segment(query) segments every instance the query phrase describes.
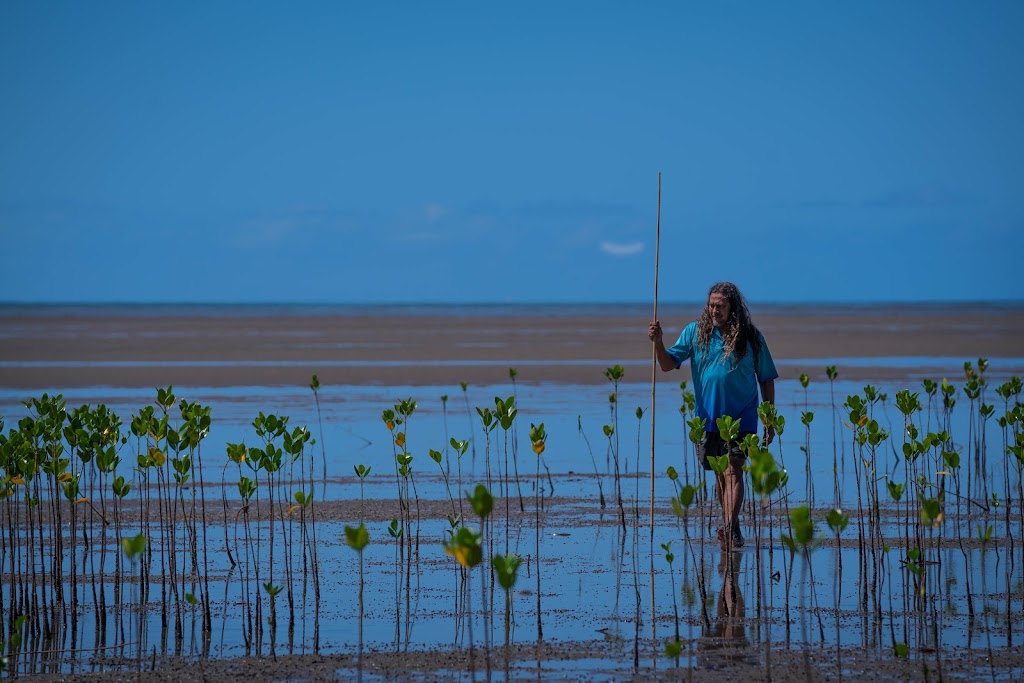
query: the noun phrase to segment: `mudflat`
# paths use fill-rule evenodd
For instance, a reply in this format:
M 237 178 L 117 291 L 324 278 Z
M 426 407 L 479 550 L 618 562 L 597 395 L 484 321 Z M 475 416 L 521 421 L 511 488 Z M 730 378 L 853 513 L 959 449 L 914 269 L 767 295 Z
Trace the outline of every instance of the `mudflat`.
M 0 305 L 0 387 L 41 389 L 99 385 L 133 387 L 165 385 L 220 386 L 306 385 L 315 372 L 324 383 L 352 385 L 424 385 L 500 383 L 508 379 L 508 367 L 518 367 L 521 382 L 597 383 L 606 381 L 601 372 L 610 364 L 651 367 L 651 345 L 646 336 L 651 308 L 625 305 L 474 307 L 361 307 L 322 308 L 298 307 L 179 306 L 166 308 L 138 306 L 48 306 Z M 1024 305 L 913 304 L 885 305 L 752 305 L 752 313 L 776 360 L 807 361 L 803 372 L 824 377 L 825 363 L 843 359 L 928 358 L 1021 358 L 1024 354 Z M 668 343 L 701 311 L 699 305 L 672 304 L 658 309 Z M 904 365 L 861 361 L 856 367 L 839 367 L 844 377 L 879 379 L 907 374 Z M 681 378 L 675 373 L 661 377 L 676 382 Z

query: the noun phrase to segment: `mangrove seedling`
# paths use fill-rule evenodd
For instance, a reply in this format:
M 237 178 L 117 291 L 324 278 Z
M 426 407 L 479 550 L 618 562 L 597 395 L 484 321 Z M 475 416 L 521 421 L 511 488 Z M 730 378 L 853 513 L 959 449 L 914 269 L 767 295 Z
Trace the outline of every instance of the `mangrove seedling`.
M 544 424 L 535 425 L 531 423 L 529 435 L 533 450 L 537 456 L 535 500 L 535 549 L 537 561 L 536 568 L 537 630 L 539 643 L 542 637 L 541 585 L 540 580 L 540 544 L 541 522 L 541 510 L 543 506 L 540 475 L 540 467 L 541 459 L 546 448 L 547 435 Z
M 444 545 L 445 552 L 454 558 L 458 564 L 468 571 L 482 562 L 483 555 L 480 534 L 465 526 L 451 536 L 448 543 Z M 472 581 L 467 581 L 467 596 L 466 603 L 471 669 L 474 665 L 474 647 L 472 623 L 471 590 Z M 492 499 L 488 505 L 487 499 L 491 496 L 482 485 L 478 485 L 476 490 L 479 507 L 474 504 L 474 510 L 478 510 L 478 514 L 483 520 L 489 514 L 493 503 Z M 486 596 L 482 579 L 482 600 L 484 607 L 484 617 L 485 645 L 489 651 L 489 645 L 486 622 Z M 467 495 L 473 504 L 473 498 Z
M 361 521 L 358 527 L 344 526 L 346 544 L 359 554 L 359 581 L 358 600 L 359 610 L 358 643 L 359 661 L 361 667 L 363 646 L 364 599 L 364 567 L 363 552 L 369 541 L 368 531 Z
M 521 563 L 521 558 L 512 552 L 505 555 L 495 554 L 492 560 L 492 565 L 499 584 L 505 590 L 505 606 L 504 625 L 505 651 L 507 656 L 510 643 L 511 608 L 511 590 L 515 583 L 517 576 L 517 571 Z
M 372 468 L 364 466 L 363 464 L 358 464 L 354 466 L 354 471 L 360 483 L 360 523 L 364 521 L 363 507 L 364 503 L 364 483 L 366 478 L 370 473 Z
M 145 536 L 141 533 L 133 537 L 126 537 L 121 539 L 121 547 L 123 555 L 128 559 L 130 565 L 134 568 L 137 560 L 145 550 L 147 541 Z M 136 674 L 137 680 L 141 680 L 142 642 L 142 623 L 143 615 L 141 611 L 143 605 L 139 604 L 140 611 L 136 616 L 136 634 L 137 642 L 136 663 L 137 669 Z M 135 585 L 136 603 L 141 603 L 141 586 Z M 24 614 L 20 618 L 24 621 Z M 2 652 L 2 646 L 0 646 L 0 652 Z

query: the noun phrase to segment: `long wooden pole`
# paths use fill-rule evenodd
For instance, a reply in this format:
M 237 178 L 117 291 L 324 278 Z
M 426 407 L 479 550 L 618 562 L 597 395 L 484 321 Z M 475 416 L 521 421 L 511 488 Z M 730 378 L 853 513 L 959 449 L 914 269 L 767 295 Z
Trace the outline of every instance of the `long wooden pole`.
M 658 363 L 656 345 L 652 342 L 651 414 L 651 442 L 650 477 L 650 588 L 652 643 L 655 652 L 657 653 L 654 561 L 655 543 L 654 539 L 655 519 L 655 441 L 656 403 L 656 383 Z M 661 172 L 658 171 L 658 182 L 655 257 L 654 280 L 654 303 L 653 320 L 657 321 L 660 238 L 661 186 Z

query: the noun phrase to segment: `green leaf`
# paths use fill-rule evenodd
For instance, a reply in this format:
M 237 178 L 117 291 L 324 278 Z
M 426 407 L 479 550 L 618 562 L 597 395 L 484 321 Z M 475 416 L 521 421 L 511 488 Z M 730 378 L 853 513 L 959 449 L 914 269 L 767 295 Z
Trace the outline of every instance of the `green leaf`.
M 478 484 L 475 488 L 472 494 L 466 491 L 466 498 L 471 505 L 476 515 L 482 519 L 488 517 L 493 508 L 493 498 L 484 484 Z
M 127 537 L 121 539 L 122 552 L 130 561 L 134 561 L 137 556 L 145 550 L 146 544 L 146 536 L 140 533 L 136 536 L 131 538 Z
M 496 553 L 492 559 L 492 565 L 500 586 L 507 591 L 512 588 L 516 580 L 517 571 L 521 563 L 521 558 L 513 553 L 510 553 L 504 556 Z
M 849 521 L 849 517 L 839 509 L 833 509 L 828 514 L 826 520 L 829 527 L 837 534 L 841 533 L 846 527 Z
M 346 543 L 356 551 L 361 553 L 368 543 L 369 539 L 367 530 L 364 524 L 360 523 L 358 527 L 345 526 Z
M 727 453 L 720 456 L 707 456 L 707 459 L 713 471 L 719 474 L 723 474 L 728 469 L 729 463 L 729 454 Z
M 445 545 L 445 552 L 455 558 L 458 563 L 464 567 L 472 569 L 482 561 L 481 536 L 468 527 L 461 527 L 458 532 L 451 537 L 449 543 Z
M 687 508 L 691 506 L 695 496 L 696 488 L 690 484 L 686 484 L 682 489 L 679 496 L 679 500 L 682 505 Z

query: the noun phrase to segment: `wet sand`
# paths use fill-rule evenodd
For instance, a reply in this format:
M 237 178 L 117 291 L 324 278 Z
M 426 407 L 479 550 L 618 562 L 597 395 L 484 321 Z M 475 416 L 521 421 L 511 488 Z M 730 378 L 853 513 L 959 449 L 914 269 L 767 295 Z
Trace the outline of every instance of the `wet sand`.
M 507 652 L 498 641 L 486 646 L 479 633 L 474 649 L 428 646 L 404 648 L 368 646 L 361 656 L 329 647 L 314 655 L 305 644 L 297 654 L 281 643 L 273 655 L 265 643 L 262 654 L 207 657 L 158 655 L 151 644 L 139 664 L 131 646 L 109 648 L 109 655 L 87 653 L 73 673 L 18 674 L 21 680 L 47 682 L 79 680 L 100 683 L 133 680 L 138 666 L 143 681 L 328 681 L 377 680 L 526 680 L 723 681 L 776 681 L 782 683 L 829 680 L 862 681 L 1015 681 L 1023 663 L 1018 647 L 994 647 L 986 651 L 950 646 L 937 653 L 934 648 L 914 648 L 908 658 L 896 657 L 889 642 L 864 645 L 826 643 L 809 646 L 782 641 L 759 642 L 750 635 L 764 626 L 750 611 L 738 616 L 713 615 L 713 628 L 704 629 L 697 612 L 682 615 L 679 634 L 684 653 L 679 667 L 663 653 L 664 644 L 673 638 L 674 621 L 666 606 L 658 617 L 656 644 L 651 641 L 648 621 L 634 634 L 629 617 L 621 634 L 604 634 L 571 610 L 546 611 L 544 619 L 579 622 L 580 639 L 568 642 L 553 638 L 534 642 L 525 618 L 516 641 Z M 597 523 L 616 529 L 619 523 L 613 510 L 599 521 L 593 518 L 593 499 L 555 497 L 547 501 L 546 526 L 567 530 Z M 395 500 L 372 499 L 364 501 L 336 501 L 318 506 L 318 523 L 343 522 L 365 513 L 367 521 L 387 521 L 395 509 Z M 424 501 L 423 518 L 442 519 L 448 513 L 446 501 Z M 204 518 L 214 525 L 224 523 L 219 506 L 213 503 Z M 515 522 L 528 526 L 534 511 L 512 512 Z M 658 507 L 657 516 L 667 527 L 673 515 L 668 507 Z M 320 548 L 345 545 L 343 539 L 325 537 Z M 829 621 L 838 617 L 830 607 L 818 608 Z M 648 521 L 642 514 L 636 523 L 645 530 Z M 853 547 L 858 541 L 847 537 L 843 544 Z M 944 547 L 952 547 L 957 541 L 949 537 Z M 826 537 L 822 546 L 831 547 L 834 541 Z M 500 505 L 492 513 L 501 520 Z M 899 515 L 899 510 L 888 508 L 886 512 Z M 705 513 L 695 508 L 694 514 L 703 517 Z
M 112 313 L 103 307 L 0 307 L 0 387 L 34 389 L 92 386 L 251 386 L 306 385 L 314 372 L 325 385 L 441 385 L 467 382 L 474 385 L 507 382 L 509 367 L 518 367 L 520 382 L 603 383 L 603 369 L 616 362 L 626 366 L 633 381 L 650 376 L 651 346 L 645 335 L 650 310 L 618 305 L 602 315 L 600 307 L 537 307 L 532 313 L 479 309 L 469 314 L 443 308 L 428 314 L 409 313 L 409 307 L 340 314 L 278 309 L 224 307 L 175 308 L 167 311 L 130 307 Z M 753 306 L 754 315 L 777 361 L 807 359 L 805 372 L 822 379 L 828 359 L 909 357 L 918 358 L 1019 358 L 1024 356 L 1024 306 L 928 305 L 868 306 Z M 858 367 L 839 367 L 842 377 L 880 379 L 905 377 L 907 368 L 859 363 Z M 659 311 L 668 339 L 699 313 L 695 305 L 669 305 Z M 664 381 L 679 382 L 681 374 L 658 374 Z
M 269 314 L 263 309 L 187 312 L 109 311 L 97 306 L 61 310 L 0 307 L 0 388 L 39 390 L 94 386 L 306 386 L 312 374 L 331 385 L 455 385 L 462 380 L 476 385 L 508 382 L 508 366 L 519 367 L 518 382 L 606 383 L 602 371 L 612 362 L 627 365 L 631 382 L 650 378 L 650 345 L 645 336 L 650 315 L 642 311 L 562 312 L 551 306 L 543 314 L 475 313 L 312 314 L 300 311 Z M 1024 352 L 1024 306 L 755 307 L 754 314 L 777 360 L 808 359 L 806 371 L 823 380 L 827 360 L 847 358 L 1022 358 Z M 776 643 L 769 657 L 763 645 L 731 649 L 727 643 L 683 639 L 695 649 L 725 647 L 727 651 L 694 669 L 676 669 L 648 643 L 641 645 L 642 666 L 633 670 L 631 645 L 595 637 L 581 642 L 514 646 L 509 663 L 514 679 L 568 677 L 628 680 L 736 680 L 801 681 L 835 679 L 841 669 L 844 680 L 931 680 L 937 666 L 935 652 L 914 651 L 910 660 L 895 659 L 887 646 L 864 648 L 843 647 L 841 664 L 835 647 L 787 649 Z M 146 657 L 142 676 L 147 680 L 353 680 L 361 676 L 355 656 L 326 651 L 323 655 L 237 657 L 197 662 L 191 658 Z M 472 664 L 467 650 L 428 649 L 400 653 L 367 651 L 361 670 L 373 679 L 468 680 L 470 668 L 484 678 L 484 656 L 478 647 Z M 941 652 L 946 680 L 974 680 L 989 673 L 998 680 L 1010 680 L 1020 668 L 1020 654 L 1010 647 L 982 656 L 978 650 Z M 844 378 L 880 379 L 905 375 L 909 369 L 869 363 L 839 369 Z M 134 677 L 131 664 L 112 673 L 25 675 L 26 680 L 126 680 Z M 694 306 L 666 307 L 660 317 L 670 337 L 698 312 Z M 353 519 L 355 501 L 326 501 L 318 507 L 325 520 Z M 394 511 L 394 501 L 367 501 L 367 515 L 385 522 Z M 594 501 L 550 500 L 552 511 L 580 518 L 580 506 Z M 424 513 L 439 518 L 447 512 L 445 501 L 427 501 Z M 505 663 L 496 648 L 492 655 L 495 677 L 504 677 Z M 685 373 L 658 374 L 663 381 L 677 383 Z M 667 621 L 658 628 L 665 639 L 670 627 Z M 659 505 L 659 518 L 670 513 Z

